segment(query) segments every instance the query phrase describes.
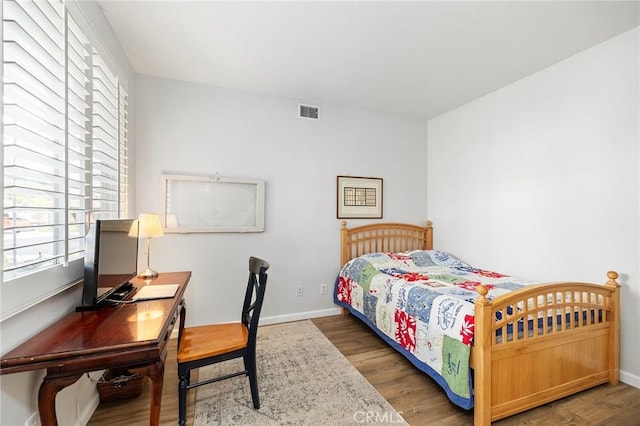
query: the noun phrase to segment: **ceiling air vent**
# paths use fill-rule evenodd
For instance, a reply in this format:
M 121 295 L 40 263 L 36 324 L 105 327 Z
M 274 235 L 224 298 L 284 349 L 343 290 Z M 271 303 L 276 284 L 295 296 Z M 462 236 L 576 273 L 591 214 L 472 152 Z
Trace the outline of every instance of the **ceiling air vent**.
M 319 107 L 315 106 L 300 104 L 298 106 L 298 116 L 301 118 L 311 119 L 315 120 L 319 120 Z

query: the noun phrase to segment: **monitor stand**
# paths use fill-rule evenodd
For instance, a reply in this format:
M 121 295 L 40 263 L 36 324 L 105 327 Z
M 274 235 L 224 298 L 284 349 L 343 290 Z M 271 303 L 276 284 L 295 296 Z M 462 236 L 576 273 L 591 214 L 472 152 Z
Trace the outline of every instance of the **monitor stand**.
M 76 312 L 90 311 L 108 307 L 116 306 L 126 299 L 131 294 L 137 289 L 130 281 L 118 287 L 116 291 L 115 291 L 99 302 L 93 305 L 85 306 L 79 306 L 75 308 Z

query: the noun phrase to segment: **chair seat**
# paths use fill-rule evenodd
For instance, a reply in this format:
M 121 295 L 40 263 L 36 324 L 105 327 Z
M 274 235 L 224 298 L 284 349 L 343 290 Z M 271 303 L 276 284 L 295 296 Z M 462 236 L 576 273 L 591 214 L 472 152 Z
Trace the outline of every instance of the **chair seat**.
M 188 362 L 238 350 L 246 347 L 248 342 L 248 331 L 246 326 L 241 323 L 228 323 L 226 324 L 219 324 L 190 327 L 184 328 L 182 334 L 177 355 L 177 359 L 178 363 Z

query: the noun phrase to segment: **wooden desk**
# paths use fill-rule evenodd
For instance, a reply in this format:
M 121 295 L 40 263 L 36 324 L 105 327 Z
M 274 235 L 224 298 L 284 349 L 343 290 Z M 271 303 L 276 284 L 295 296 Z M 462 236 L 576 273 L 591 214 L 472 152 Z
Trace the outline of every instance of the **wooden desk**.
M 39 389 L 38 404 L 42 426 L 57 425 L 55 398 L 59 391 L 77 381 L 84 373 L 110 368 L 126 366 L 129 371 L 150 377 L 152 384 L 150 425 L 159 425 L 166 346 L 178 317 L 183 325 L 185 316 L 183 295 L 191 276 L 191 272 L 161 273 L 158 278 L 150 281 L 150 285 L 176 283 L 180 285 L 174 298 L 144 301 L 103 308 L 94 311 L 72 312 L 4 356 L 0 362 L 0 374 L 6 374 L 47 368 L 47 373 Z M 145 281 L 137 278 L 132 281 L 138 289 L 145 285 Z

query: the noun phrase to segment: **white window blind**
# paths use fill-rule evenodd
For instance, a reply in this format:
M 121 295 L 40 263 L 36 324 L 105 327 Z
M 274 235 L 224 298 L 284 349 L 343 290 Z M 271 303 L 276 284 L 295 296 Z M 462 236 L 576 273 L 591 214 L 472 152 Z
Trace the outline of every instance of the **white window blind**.
M 93 102 L 92 106 L 93 118 L 93 168 L 92 181 L 94 194 L 93 201 L 93 209 L 96 219 L 105 219 L 117 217 L 119 208 L 119 177 L 120 161 L 118 111 L 119 100 L 117 82 L 116 78 L 108 69 L 98 54 L 94 50 L 93 57 Z
M 82 257 L 84 248 L 84 236 L 88 231 L 85 224 L 86 212 L 91 210 L 90 195 L 90 189 L 85 183 L 89 181 L 89 172 L 91 168 L 90 153 L 91 142 L 89 125 L 91 118 L 89 114 L 92 97 L 91 72 L 91 54 L 89 42 L 71 16 L 67 15 L 67 113 L 67 167 L 68 201 L 67 211 L 68 229 L 68 252 L 70 260 Z
M 120 212 L 129 212 L 128 196 L 122 196 L 129 193 L 129 166 L 128 143 L 126 143 L 128 140 L 128 96 L 123 87 L 120 85 L 118 86 L 119 92 L 118 104 L 119 116 L 118 123 L 119 127 L 119 131 L 118 135 L 119 139 L 119 147 L 120 151 L 119 158 L 120 162 L 119 165 L 120 189 L 119 193 L 120 197 Z
M 65 139 L 65 103 L 64 84 L 65 80 L 64 11 L 62 2 L 13 2 L 5 1 L 4 6 L 4 191 L 4 280 L 10 279 L 18 275 L 53 265 L 64 261 L 65 170 L 66 166 Z
M 3 243 L 2 318 L 19 307 L 6 297 L 12 285 L 24 293 L 15 297 L 18 306 L 43 297 L 81 277 L 84 242 L 88 218 L 114 218 L 127 216 L 128 167 L 127 152 L 127 98 L 120 86 L 118 78 L 109 68 L 69 13 L 62 0 L 2 0 L 3 64 L 3 217 Z M 71 269 L 62 273 L 51 272 L 52 269 Z

